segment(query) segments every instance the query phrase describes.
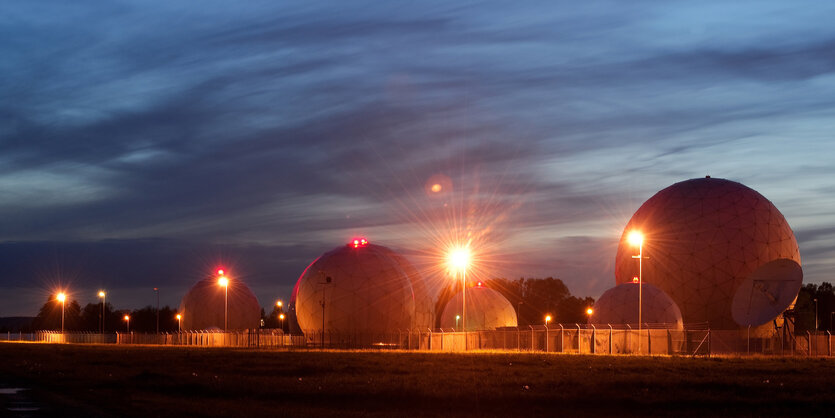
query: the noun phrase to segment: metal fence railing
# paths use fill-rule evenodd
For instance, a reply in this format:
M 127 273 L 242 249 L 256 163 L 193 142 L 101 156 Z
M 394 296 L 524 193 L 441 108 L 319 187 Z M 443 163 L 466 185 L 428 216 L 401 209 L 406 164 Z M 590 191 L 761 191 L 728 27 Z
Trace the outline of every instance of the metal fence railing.
M 0 333 L 0 341 L 23 341 L 57 343 L 98 344 L 140 344 L 209 347 L 298 348 L 370 348 L 456 352 L 468 350 L 493 350 L 593 354 L 653 354 L 676 355 L 748 354 L 821 356 L 832 356 L 832 335 L 828 332 L 787 335 L 752 336 L 744 330 L 713 330 L 696 327 L 681 330 L 647 326 L 639 330 L 626 326 L 610 326 L 600 327 L 578 324 L 569 325 L 556 324 L 548 326 L 507 327 L 494 330 L 459 332 L 449 329 L 422 329 L 398 330 L 386 333 L 345 333 L 313 331 L 305 335 L 290 335 L 279 330 L 263 329 L 228 331 L 186 331 L 171 333 L 124 333 L 106 334 L 71 332 L 41 331 L 30 333 Z

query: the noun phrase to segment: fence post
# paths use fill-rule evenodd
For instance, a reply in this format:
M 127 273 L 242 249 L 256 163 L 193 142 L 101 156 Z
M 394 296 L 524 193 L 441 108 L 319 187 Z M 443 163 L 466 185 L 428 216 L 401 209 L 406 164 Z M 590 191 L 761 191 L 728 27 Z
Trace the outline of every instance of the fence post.
M 709 327 L 708 330 L 708 358 L 710 358 L 712 353 L 711 346 L 711 332 Z
M 609 354 L 612 355 L 613 347 L 613 328 L 611 324 L 607 324 L 610 330 L 609 341 Z
M 632 353 L 631 346 L 631 336 L 632 330 L 631 325 L 627 323 L 626 326 L 627 326 L 626 341 L 627 353 L 631 354 Z
M 531 344 L 530 351 L 533 351 L 534 349 L 534 331 L 532 325 L 529 325 L 529 327 L 531 331 Z
M 648 336 L 647 334 L 648 339 L 647 344 L 648 355 L 651 355 L 652 351 L 651 344 L 651 335 L 649 327 L 647 323 L 644 323 Z
M 811 358 L 811 335 L 809 331 L 806 331 L 807 337 L 807 356 L 810 356 Z
M 577 343 L 578 350 L 578 354 L 581 354 L 581 331 L 580 327 L 578 323 L 575 323 L 575 327 L 576 326 L 578 331 L 577 335 L 578 345 Z
M 560 325 L 560 351 L 561 353 L 565 353 L 564 344 L 564 328 L 562 324 L 560 322 L 559 327 Z
M 594 324 L 590 324 L 592 328 L 591 346 L 590 349 L 591 353 L 594 354 L 596 353 L 596 328 Z
M 545 351 L 546 353 L 549 352 L 549 340 L 548 342 L 549 331 L 546 323 L 545 326 Z
M 747 354 L 750 355 L 750 331 L 751 325 L 749 324 L 747 328 Z

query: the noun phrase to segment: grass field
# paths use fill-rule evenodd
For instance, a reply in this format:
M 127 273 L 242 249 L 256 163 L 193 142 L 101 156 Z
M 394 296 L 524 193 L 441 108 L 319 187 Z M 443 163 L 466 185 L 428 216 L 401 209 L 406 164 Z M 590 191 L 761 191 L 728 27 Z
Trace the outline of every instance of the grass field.
M 364 351 L 271 351 L 170 347 L 144 347 L 0 343 L 0 384 L 32 388 L 28 395 L 43 406 L 42 415 L 87 416 L 458 416 L 654 415 L 701 416 L 733 415 L 760 416 L 834 415 L 835 411 L 835 360 L 796 358 L 710 358 L 593 356 L 515 353 L 443 353 Z

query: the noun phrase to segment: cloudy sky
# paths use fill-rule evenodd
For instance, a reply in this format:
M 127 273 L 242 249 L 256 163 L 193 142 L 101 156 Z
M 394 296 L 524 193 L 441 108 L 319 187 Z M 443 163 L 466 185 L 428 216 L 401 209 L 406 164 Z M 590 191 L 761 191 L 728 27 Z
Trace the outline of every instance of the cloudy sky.
M 798 236 L 806 282 L 835 281 L 835 43 L 834 6 L 821 2 L 487 2 L 244 2 L 11 1 L 0 5 L 0 316 L 34 315 L 53 289 L 63 285 L 82 303 L 95 302 L 95 291 L 105 287 L 116 307 L 140 307 L 153 302 L 153 287 L 161 287 L 161 303 L 175 306 L 189 287 L 222 264 L 247 283 L 266 307 L 277 298 L 288 299 L 294 281 L 313 258 L 357 235 L 419 257 L 446 237 L 473 236 L 485 247 L 485 275 L 505 277 L 560 277 L 576 295 L 597 297 L 614 283 L 613 268 L 617 239 L 633 212 L 655 192 L 678 181 L 709 175 L 738 181 L 762 193 L 781 210 Z

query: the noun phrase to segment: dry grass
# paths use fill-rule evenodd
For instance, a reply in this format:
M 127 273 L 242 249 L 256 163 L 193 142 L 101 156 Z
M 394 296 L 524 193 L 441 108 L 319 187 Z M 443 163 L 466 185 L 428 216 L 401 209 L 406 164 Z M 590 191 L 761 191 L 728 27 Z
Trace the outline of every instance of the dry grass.
M 170 347 L 91 346 L 2 343 L 0 347 L 0 376 L 12 383 L 35 388 L 31 397 L 46 404 L 52 412 L 70 412 L 74 415 L 99 416 L 474 416 L 521 415 L 532 416 L 573 415 L 831 415 L 835 404 L 835 360 L 795 358 L 711 358 L 596 356 L 487 352 L 465 354 L 370 351 L 272 351 Z

